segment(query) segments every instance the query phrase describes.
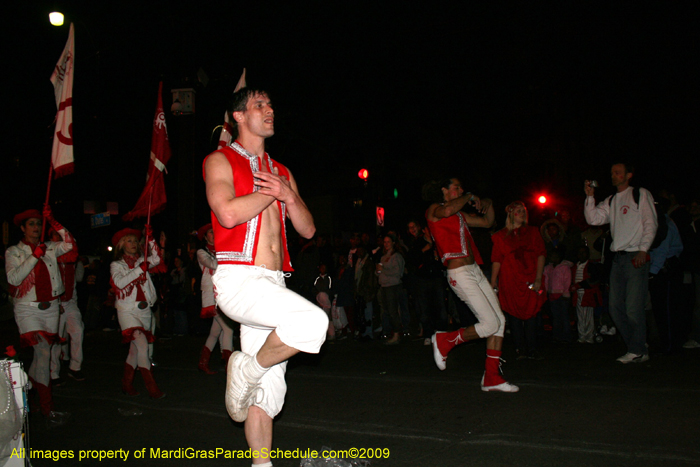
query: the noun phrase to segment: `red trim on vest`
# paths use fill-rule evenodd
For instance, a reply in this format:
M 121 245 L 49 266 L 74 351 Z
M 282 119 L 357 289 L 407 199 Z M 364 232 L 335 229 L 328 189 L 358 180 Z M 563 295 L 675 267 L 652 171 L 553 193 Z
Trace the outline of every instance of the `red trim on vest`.
M 59 337 L 57 333 L 50 333 L 46 331 L 41 330 L 39 331 L 31 331 L 20 335 L 20 343 L 21 347 L 28 347 L 33 346 L 39 344 L 39 336 L 41 335 L 46 342 L 50 344 L 58 343 L 62 344 L 66 342 L 66 340 Z
M 122 289 L 118 288 L 110 276 L 110 284 L 117 299 L 124 299 L 130 295 L 135 287 L 137 288 L 137 294 L 136 301 L 147 301 L 141 285 L 146 282 L 146 274 L 142 273 L 138 278 L 134 280 Z M 135 263 L 139 258 L 127 255 L 122 258 L 129 268 L 130 269 L 134 269 Z
M 150 331 L 146 331 L 143 327 L 139 326 L 138 327 L 134 327 L 122 330 L 122 343 L 128 343 L 135 340 L 134 333 L 138 331 L 142 332 L 145 336 L 148 342 L 150 343 L 155 341 L 155 337 L 153 335 Z
M 466 221 L 466 215 L 460 212 L 448 217 L 442 218 L 435 222 L 428 220 L 426 211 L 426 218 L 431 235 L 435 241 L 439 256 L 444 265 L 447 265 L 448 260 L 468 257 L 468 251 L 463 253 L 461 242 L 461 231 L 460 216 L 462 216 L 464 232 L 465 237 L 477 264 L 482 265 L 483 261 L 472 237 Z

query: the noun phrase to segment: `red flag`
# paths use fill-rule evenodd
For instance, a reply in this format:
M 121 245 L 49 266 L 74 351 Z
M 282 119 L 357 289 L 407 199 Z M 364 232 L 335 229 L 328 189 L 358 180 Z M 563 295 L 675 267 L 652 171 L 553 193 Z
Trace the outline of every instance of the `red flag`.
M 167 202 L 164 181 L 163 172 L 167 163 L 171 156 L 171 152 L 169 144 L 165 119 L 162 102 L 162 89 L 163 85 L 160 81 L 156 110 L 153 125 L 153 131 L 149 165 L 146 184 L 144 189 L 137 202 L 133 210 L 123 216 L 124 221 L 129 221 L 137 217 L 144 217 L 148 215 L 150 207 L 151 214 L 155 214 L 164 210 Z
M 232 126 L 230 123 L 228 115 L 228 111 L 225 111 L 224 122 L 219 141 L 217 148 L 218 149 L 231 145 L 232 133 Z M 246 70 L 245 67 L 234 91 L 234 93 L 246 86 Z
M 74 26 L 71 22 L 69 33 L 69 37 L 61 56 L 50 79 L 54 87 L 57 110 L 56 122 L 52 153 L 52 164 L 56 179 L 57 178 L 74 172 L 72 117 L 72 99 L 74 56 Z

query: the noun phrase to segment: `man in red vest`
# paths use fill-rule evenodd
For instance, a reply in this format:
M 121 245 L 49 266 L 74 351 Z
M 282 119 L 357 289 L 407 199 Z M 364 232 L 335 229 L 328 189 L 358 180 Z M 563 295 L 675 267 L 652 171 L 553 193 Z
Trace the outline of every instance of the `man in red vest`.
M 268 94 L 261 90 L 244 88 L 235 93 L 228 117 L 234 125 L 234 143 L 207 156 L 204 163 L 204 174 L 207 197 L 211 210 L 218 266 L 213 279 L 218 305 L 222 312 L 241 324 L 241 352 L 235 352 L 228 361 L 226 403 L 228 412 L 235 421 L 245 422 L 245 435 L 250 448 L 259 454 L 253 463 L 261 466 L 272 465 L 265 451 L 271 450 L 273 418 L 282 410 L 286 388 L 284 376 L 287 360 L 298 352 L 317 353 L 325 340 L 328 320 L 323 310 L 285 287 L 285 273 L 292 271 L 287 245 L 285 219 L 290 219 L 292 226 L 303 238 L 312 238 L 315 233 L 314 219 L 299 194 L 294 177 L 285 166 L 271 159 L 265 151 L 265 139 L 274 134 L 274 113 Z

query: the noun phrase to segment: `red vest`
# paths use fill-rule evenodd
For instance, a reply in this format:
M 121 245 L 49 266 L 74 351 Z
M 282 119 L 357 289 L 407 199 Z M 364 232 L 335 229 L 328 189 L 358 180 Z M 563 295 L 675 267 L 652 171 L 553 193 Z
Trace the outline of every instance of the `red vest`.
M 482 259 L 469 231 L 466 220 L 466 216 L 463 212 L 459 212 L 454 215 L 440 219 L 436 222 L 432 222 L 426 217 L 429 230 L 436 244 L 438 253 L 442 262 L 446 265 L 449 259 L 464 258 L 469 256 L 467 245 L 468 242 L 477 264 L 483 264 Z
M 216 257 L 219 265 L 230 264 L 253 265 L 258 245 L 262 212 L 245 223 L 228 229 L 221 225 L 212 211 L 211 216 L 215 240 Z M 258 190 L 254 185 L 253 173 L 259 170 L 259 158 L 248 152 L 236 142 L 231 145 L 218 150 L 226 156 L 232 170 L 236 198 L 250 194 Z M 278 206 L 284 250 L 283 271 L 293 271 L 288 252 L 285 220 L 286 216 L 286 208 L 284 203 L 277 201 Z M 289 178 L 289 172 L 285 166 L 272 160 L 266 152 L 263 160 L 267 159 L 268 169 L 273 174 L 273 168 L 277 168 L 279 175 Z

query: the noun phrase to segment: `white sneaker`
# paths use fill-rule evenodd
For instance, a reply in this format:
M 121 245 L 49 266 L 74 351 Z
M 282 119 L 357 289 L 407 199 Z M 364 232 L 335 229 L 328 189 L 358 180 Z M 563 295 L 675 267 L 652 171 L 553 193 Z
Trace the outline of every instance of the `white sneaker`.
M 608 331 L 608 329 L 607 325 L 602 325 L 599 331 L 600 334 L 607 335 Z
M 446 362 L 447 356 L 442 353 L 439 348 L 438 335 L 444 334 L 446 333 L 438 331 L 431 337 L 431 341 L 433 352 L 434 360 L 437 367 L 441 370 L 446 370 Z
M 506 381 L 498 385 L 490 386 L 484 386 L 484 376 L 482 376 L 481 383 L 481 390 L 485 392 L 499 392 L 514 393 L 519 391 L 519 387 L 510 383 Z
M 248 381 L 243 374 L 242 368 L 246 364 L 254 357 L 239 351 L 235 351 L 229 358 L 227 373 L 227 381 L 225 397 L 225 405 L 230 416 L 237 422 L 244 422 L 247 418 L 249 407 L 254 403 L 256 394 L 260 388 L 258 381 Z
M 700 343 L 692 339 L 691 339 L 684 343 L 683 348 L 687 349 L 691 349 L 700 348 Z
M 619 358 L 615 361 L 625 364 L 632 362 L 636 359 L 643 357 L 643 355 L 635 354 L 629 352 Z M 648 356 L 647 354 L 647 358 L 648 360 Z

